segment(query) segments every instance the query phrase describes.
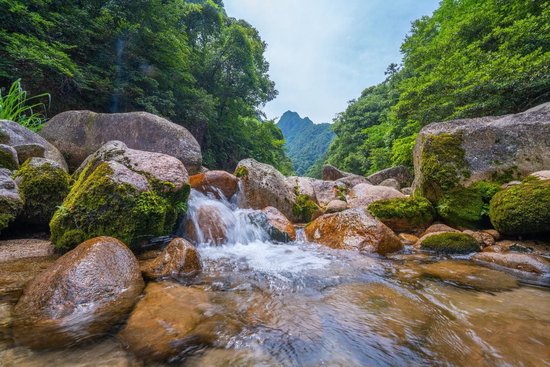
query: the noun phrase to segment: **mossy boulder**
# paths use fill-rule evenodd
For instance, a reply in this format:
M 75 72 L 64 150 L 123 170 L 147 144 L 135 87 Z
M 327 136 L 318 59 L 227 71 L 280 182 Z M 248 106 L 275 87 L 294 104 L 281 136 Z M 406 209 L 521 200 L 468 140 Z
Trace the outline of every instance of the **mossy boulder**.
M 187 180 L 188 175 L 182 163 L 175 158 L 158 153 L 145 152 L 129 149 L 122 143 L 114 144 L 110 142 L 89 159 L 86 166 L 78 170 L 79 175 L 69 194 L 55 213 L 50 223 L 52 241 L 57 248 L 70 248 L 87 239 L 98 236 L 109 236 L 117 238 L 132 247 L 136 247 L 153 237 L 169 234 L 173 231 L 178 216 L 184 213 L 190 189 Z
M 446 232 L 444 233 L 436 233 L 426 236 L 421 243 L 421 248 L 427 250 L 434 251 L 440 253 L 451 253 L 462 254 L 480 251 L 480 247 L 477 241 L 472 236 L 462 233 Z
M 402 232 L 419 230 L 421 231 L 428 227 L 433 222 L 435 215 L 435 211 L 430 201 L 420 196 L 413 196 L 405 198 L 396 198 L 377 201 L 369 205 L 368 209 L 371 213 L 394 231 Z
M 15 170 L 19 168 L 19 165 L 17 151 L 13 147 L 4 144 L 0 144 L 0 168 L 5 168 L 11 170 Z
M 292 212 L 297 221 L 305 223 L 309 222 L 316 217 L 320 215 L 321 211 L 320 207 L 307 195 L 303 194 L 299 194 L 296 196 L 296 200 L 292 208 Z
M 513 235 L 550 233 L 550 180 L 541 180 L 535 177 L 529 177 L 523 181 L 520 185 L 513 186 L 501 191 L 494 196 L 491 201 L 489 214 L 491 222 L 498 231 L 504 234 Z
M 15 181 L 24 200 L 24 205 L 21 213 L 18 217 L 18 221 L 25 223 L 41 226 L 47 226 L 54 214 L 57 208 L 63 201 L 69 192 L 71 178 L 61 165 L 54 161 L 43 158 L 33 158 L 26 161 L 18 171 L 14 175 Z
M 22 209 L 23 205 L 23 201 L 19 193 L 17 186 L 11 177 L 11 172 L 7 169 L 0 169 L 0 231 L 5 230 L 14 219 L 15 219 Z

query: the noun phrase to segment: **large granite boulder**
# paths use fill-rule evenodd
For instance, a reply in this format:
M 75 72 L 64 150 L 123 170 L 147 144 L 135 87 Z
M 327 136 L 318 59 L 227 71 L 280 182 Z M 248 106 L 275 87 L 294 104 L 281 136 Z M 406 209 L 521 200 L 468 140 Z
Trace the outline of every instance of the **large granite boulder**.
M 322 168 L 322 179 L 328 181 L 335 181 L 335 180 L 353 175 L 352 173 L 345 172 L 331 165 L 324 165 Z
M 437 200 L 442 194 L 459 186 L 467 186 L 481 180 L 509 181 L 516 177 L 523 177 L 533 172 L 550 169 L 550 102 L 520 113 L 511 115 L 458 120 L 442 123 L 433 123 L 423 128 L 418 135 L 414 151 L 415 180 L 413 185 L 414 189 L 433 201 Z
M 310 182 L 313 187 L 316 199 L 318 205 L 322 207 L 326 207 L 331 201 L 336 200 L 346 200 L 346 195 L 348 191 L 348 187 L 344 183 L 337 181 L 328 181 L 313 179 Z
M 397 181 L 401 187 L 406 187 L 412 184 L 413 178 L 407 167 L 403 166 L 397 166 L 395 167 L 391 167 L 377 172 L 367 177 L 368 180 L 374 185 L 380 185 L 384 181 L 389 179 L 393 179 Z
M 112 237 L 99 237 L 87 241 L 61 257 L 50 267 L 31 281 L 25 289 L 14 310 L 14 335 L 17 341 L 33 348 L 65 347 L 76 343 L 80 343 L 107 333 L 117 324 L 123 321 L 132 308 L 143 289 L 144 284 L 137 260 L 125 244 Z
M 208 171 L 194 175 L 189 178 L 189 182 L 192 188 L 206 195 L 210 193 L 217 197 L 220 197 L 220 192 L 226 200 L 230 198 L 238 191 L 238 179 L 233 175 L 225 171 L 218 171 L 214 170 L 212 171 Z
M 349 194 L 348 203 L 351 208 L 363 207 L 367 207 L 371 204 L 376 201 L 387 199 L 402 198 L 407 197 L 399 191 L 393 188 L 384 186 L 376 186 L 368 184 L 359 184 L 352 188 Z
M 19 192 L 17 185 L 11 177 L 11 172 L 5 168 L 0 168 L 0 231 L 4 230 L 17 216 L 21 211 L 23 207 L 23 200 Z
M 158 116 L 144 112 L 119 113 L 115 114 L 101 114 L 88 111 L 67 111 L 53 117 L 49 120 L 39 134 L 58 148 L 66 159 L 71 171 L 77 168 L 89 155 L 93 153 L 108 141 L 117 140 L 124 142 L 129 148 L 160 153 L 176 157 L 183 163 L 190 174 L 194 174 L 200 171 L 202 160 L 200 147 L 193 135 L 183 127 Z
M 159 153 L 140 151 L 130 149 L 120 142 L 110 142 L 85 161 L 81 168 L 76 171 L 78 177 L 69 194 L 55 213 L 50 224 L 52 242 L 59 248 L 70 248 L 87 239 L 101 235 L 106 235 L 118 238 L 133 247 L 139 246 L 153 237 L 169 234 L 173 231 L 178 216 L 184 213 L 189 192 L 188 175 L 181 161 L 173 157 Z
M 19 164 L 23 163 L 28 159 L 34 157 L 46 158 L 55 161 L 67 171 L 67 164 L 61 152 L 54 146 L 41 136 L 12 121 L 6 120 L 0 120 L 0 144 L 11 146 L 17 154 L 17 159 Z M 6 167 L 13 170 L 17 168 Z
M 309 199 L 317 203 L 316 194 L 314 188 L 313 183 L 316 179 L 308 177 L 289 176 L 285 178 L 286 183 L 290 190 L 291 190 L 295 193 L 308 196 Z
M 336 213 L 323 215 L 312 222 L 305 228 L 306 237 L 308 241 L 322 244 L 335 249 L 351 249 L 366 252 L 375 252 L 381 254 L 385 254 L 397 251 L 402 248 L 401 242 L 391 229 L 370 215 L 366 209 L 358 208 L 356 209 L 351 209 Z
M 141 271 L 146 278 L 153 279 L 163 279 L 172 278 L 178 280 L 184 278 L 189 278 L 198 274 L 201 270 L 201 264 L 200 257 L 196 248 L 187 241 L 182 238 L 174 238 L 168 245 L 157 257 L 145 262 L 141 267 Z
M 294 214 L 293 208 L 296 202 L 297 196 L 287 185 L 285 177 L 276 169 L 270 165 L 258 162 L 253 159 L 246 159 L 239 162 L 235 171 L 235 175 L 239 178 L 242 185 L 242 191 L 239 200 L 239 206 L 243 208 L 262 209 L 269 206 L 273 206 L 283 213 L 285 216 L 293 221 L 300 221 L 299 216 Z

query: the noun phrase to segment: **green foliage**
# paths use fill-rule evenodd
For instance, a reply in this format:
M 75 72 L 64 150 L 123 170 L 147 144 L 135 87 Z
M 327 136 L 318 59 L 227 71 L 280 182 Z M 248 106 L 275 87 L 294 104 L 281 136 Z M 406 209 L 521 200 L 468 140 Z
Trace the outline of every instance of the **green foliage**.
M 274 166 L 284 172 L 291 172 L 291 166 L 283 151 L 283 139 L 279 130 L 270 123 L 262 123 L 258 109 L 278 93 L 268 75 L 269 66 L 264 57 L 266 45 L 252 26 L 245 22 L 227 16 L 220 0 L 127 0 L 72 2 L 45 0 L 0 0 L 2 11 L 0 15 L 0 85 L 8 85 L 18 76 L 32 94 L 46 90 L 52 95 L 51 114 L 72 109 L 87 109 L 99 112 L 147 111 L 167 118 L 189 129 L 201 144 L 206 163 L 211 168 L 233 169 L 240 159 L 251 157 Z
M 346 110 L 335 119 L 334 130 L 337 136 L 329 151 L 327 161 L 346 171 L 364 175 L 397 164 L 412 165 L 412 150 L 416 133 L 426 124 L 454 119 L 516 113 L 550 100 L 550 3 L 543 1 L 512 0 L 508 1 L 478 0 L 443 0 L 435 12 L 414 22 L 410 34 L 402 44 L 403 62 L 399 69 L 394 63 L 388 69 L 386 82 L 366 89 L 358 99 L 351 102 Z
M 305 223 L 310 222 L 313 216 L 313 214 L 319 210 L 319 208 L 307 195 L 303 194 L 298 194 L 295 202 L 292 209 L 293 215 L 301 221 Z
M 234 173 L 235 176 L 239 178 L 245 177 L 248 176 L 248 169 L 244 166 L 240 166 L 238 167 L 237 167 Z
M 472 236 L 462 233 L 449 232 L 447 233 L 443 233 L 431 235 L 422 241 L 421 248 L 427 250 L 443 253 L 453 253 L 464 254 L 479 251 L 480 247 L 477 241 Z
M 529 176 L 522 184 L 511 187 L 495 194 L 490 203 L 490 207 L 489 216 L 494 227 L 501 233 L 512 235 L 550 233 L 550 180 L 540 180 Z
M 22 201 L 16 200 L 9 196 L 4 196 L 0 196 L 0 231 L 4 230 L 16 217 L 22 209 Z
M 326 154 L 328 147 L 335 135 L 331 129 L 331 125 L 326 123 L 320 124 L 315 124 L 308 118 L 301 118 L 296 112 L 287 111 L 281 117 L 277 124 L 286 140 L 285 149 L 290 159 L 297 174 L 302 175 L 318 160 Z
M 435 211 L 430 201 L 420 196 L 412 196 L 405 198 L 397 198 L 381 200 L 375 202 L 369 205 L 368 210 L 376 217 L 385 223 L 388 222 L 391 228 L 397 227 L 394 223 L 402 227 L 408 227 L 405 229 L 411 229 L 424 227 L 433 222 L 435 215 Z
M 45 98 L 50 98 L 49 94 L 45 93 L 30 97 L 26 91 L 22 88 L 20 79 L 14 81 L 8 90 L 3 94 L 0 88 L 0 120 L 8 120 L 19 123 L 21 125 L 35 132 L 39 131 L 45 122 L 44 113 L 34 112 L 40 109 L 46 111 L 46 106 L 44 103 L 36 101 Z
M 70 176 L 60 167 L 47 163 L 36 165 L 31 164 L 31 160 L 27 160 L 14 175 L 14 177 L 18 183 L 19 192 L 24 201 L 24 205 L 23 210 L 19 218 L 26 223 L 43 226 L 47 226 L 54 214 L 57 208 L 63 201 L 69 192 L 70 182 Z

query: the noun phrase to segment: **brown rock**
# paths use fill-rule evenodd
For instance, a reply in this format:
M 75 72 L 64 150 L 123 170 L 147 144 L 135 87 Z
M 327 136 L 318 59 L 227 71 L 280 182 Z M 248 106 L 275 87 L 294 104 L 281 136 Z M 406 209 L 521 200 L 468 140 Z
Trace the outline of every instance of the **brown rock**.
M 196 217 L 187 221 L 187 234 L 189 238 L 197 243 L 210 243 L 218 245 L 226 242 L 228 229 L 220 211 L 216 206 L 207 204 L 201 206 L 196 213 Z
M 416 244 L 417 243 L 419 239 L 418 237 L 411 234 L 405 233 L 400 233 L 398 236 L 401 241 L 403 245 L 407 245 L 411 246 Z
M 423 237 L 430 233 L 451 232 L 461 232 L 457 230 L 444 224 L 436 223 L 437 224 L 433 224 L 424 231 L 420 237 Z
M 204 318 L 204 314 L 210 306 L 207 294 L 199 289 L 187 287 L 171 282 L 152 283 L 148 284 L 145 290 L 145 295 L 137 304 L 131 314 L 125 326 L 118 335 L 120 340 L 128 347 L 130 351 L 139 357 L 148 360 L 159 360 L 163 361 L 176 356 L 181 353 L 188 347 L 200 345 L 205 341 L 193 334 L 194 330 Z
M 340 212 L 345 210 L 348 209 L 348 205 L 346 201 L 336 199 L 331 201 L 330 201 L 326 207 L 325 212 L 327 214 Z
M 317 202 L 321 207 L 325 207 L 333 200 L 342 200 L 348 190 L 345 184 L 337 181 L 333 181 L 313 180 L 311 183 L 314 189 Z
M 372 203 L 379 200 L 397 198 L 402 198 L 407 197 L 399 191 L 395 189 L 390 187 L 369 185 L 370 184 L 359 184 L 352 188 L 349 194 L 348 205 L 349 203 L 350 208 L 367 207 Z
M 493 236 L 490 234 L 483 231 L 477 231 L 465 230 L 462 232 L 470 235 L 475 238 L 478 243 L 483 247 L 486 247 L 491 246 L 495 244 L 495 240 Z
M 364 209 L 358 208 L 332 214 L 326 214 L 318 218 L 309 224 L 305 229 L 305 233 L 308 241 L 319 243 L 335 249 L 353 249 L 368 252 L 376 252 L 380 254 L 390 253 L 401 249 L 402 245 L 398 237 L 385 225 L 373 217 Z
M 201 269 L 201 264 L 199 255 L 195 247 L 185 240 L 181 238 L 176 238 L 170 242 L 168 246 L 154 259 L 145 263 L 141 270 L 144 276 L 151 279 L 166 278 L 171 278 L 178 279 L 188 277 L 192 277 L 198 274 Z
M 262 210 L 267 216 L 267 218 L 271 226 L 275 227 L 279 231 L 286 235 L 292 241 L 296 240 L 296 234 L 294 226 L 280 211 L 273 207 L 267 207 Z
M 492 229 L 489 229 L 481 231 L 490 235 L 494 238 L 495 241 L 498 241 L 501 237 L 500 233 L 496 230 Z
M 550 261 L 547 259 L 541 256 L 530 254 L 526 254 L 507 252 L 509 253 L 485 252 L 484 252 L 473 255 L 472 260 L 484 263 L 490 263 L 509 268 L 537 274 L 546 274 L 550 273 Z
M 17 341 L 33 348 L 60 347 L 82 342 L 88 339 L 107 333 L 114 325 L 123 320 L 136 301 L 144 286 L 137 260 L 126 245 L 116 239 L 109 237 L 97 237 L 83 243 L 57 260 L 48 270 L 42 273 L 29 283 L 14 310 L 14 335 Z
M 189 182 L 192 188 L 203 193 L 204 194 L 211 193 L 219 198 L 219 192 L 221 192 L 225 198 L 229 199 L 238 191 L 238 179 L 233 175 L 225 171 L 208 171 L 190 177 Z
M 0 262 L 12 261 L 27 258 L 51 256 L 54 252 L 54 247 L 50 240 L 32 239 L 12 239 L 10 240 L 4 240 L 0 241 Z

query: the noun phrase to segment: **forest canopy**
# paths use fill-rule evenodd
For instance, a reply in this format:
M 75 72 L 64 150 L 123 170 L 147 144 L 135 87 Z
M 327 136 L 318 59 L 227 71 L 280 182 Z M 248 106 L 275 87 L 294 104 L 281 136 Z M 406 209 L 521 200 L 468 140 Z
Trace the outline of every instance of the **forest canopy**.
M 290 173 L 292 165 L 283 152 L 284 139 L 279 129 L 271 122 L 263 122 L 260 108 L 278 94 L 268 75 L 269 66 L 264 57 L 266 45 L 252 26 L 245 22 L 227 16 L 221 0 L 114 0 L 108 1 L 0 0 L 0 86 L 7 87 L 19 77 L 23 87 L 33 95 L 45 92 L 51 94 L 50 115 L 73 109 L 88 109 L 98 112 L 121 112 L 142 110 L 163 116 L 189 129 L 201 144 L 205 165 L 211 168 L 232 169 L 240 159 L 252 157 Z
M 401 65 L 393 64 L 388 67 L 386 80 L 380 84 L 365 89 L 359 98 L 350 102 L 346 110 L 337 116 L 333 128 L 337 136 L 329 150 L 327 161 L 345 170 L 361 174 L 369 174 L 390 166 L 403 164 L 412 167 L 412 151 L 418 131 L 427 124 L 455 119 L 516 113 L 550 100 L 550 3 L 543 0 L 443 0 L 432 16 L 426 16 L 413 22 L 411 31 L 401 46 L 403 60 Z

